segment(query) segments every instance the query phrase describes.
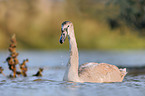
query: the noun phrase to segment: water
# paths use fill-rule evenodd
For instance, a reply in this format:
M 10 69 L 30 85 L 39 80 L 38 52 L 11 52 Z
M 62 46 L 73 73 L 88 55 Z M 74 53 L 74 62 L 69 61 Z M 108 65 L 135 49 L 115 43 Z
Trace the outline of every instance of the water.
M 23 52 L 19 51 L 20 55 L 18 57 L 21 63 L 23 59 L 28 58 L 29 58 L 29 63 L 27 63 L 29 69 L 28 70 L 28 77 L 19 77 L 12 79 L 5 77 L 0 74 L 0 96 L 11 96 L 9 95 L 16 96 L 95 96 L 126 96 L 145 96 L 145 74 L 128 74 L 125 78 L 123 82 L 119 83 L 75 83 L 62 81 L 63 76 L 64 74 L 65 66 L 68 60 L 69 56 L 68 52 L 64 51 L 63 52 L 59 51 L 47 52 L 48 51 L 43 52 L 30 51 Z M 80 62 L 81 64 L 87 62 L 105 62 L 113 64 L 119 66 L 145 66 L 145 51 L 111 51 L 102 52 L 96 51 L 80 51 Z M 0 65 L 5 69 L 4 72 L 7 76 L 8 75 L 12 72 L 7 69 L 7 64 L 3 63 L 2 63 L 8 55 L 10 53 L 6 52 L 0 52 Z M 43 73 L 43 77 L 32 77 L 32 75 L 36 73 L 38 71 L 39 67 L 43 67 L 44 69 Z

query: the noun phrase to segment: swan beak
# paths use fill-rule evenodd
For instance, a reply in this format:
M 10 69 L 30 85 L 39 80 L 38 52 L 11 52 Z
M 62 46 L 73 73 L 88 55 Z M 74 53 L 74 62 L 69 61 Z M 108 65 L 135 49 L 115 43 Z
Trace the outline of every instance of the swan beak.
M 67 32 L 63 31 L 65 32 L 62 32 L 59 42 L 62 43 L 60 44 L 64 43 L 65 40 L 67 35 Z
M 59 42 L 62 43 L 60 44 L 64 43 L 64 40 L 63 40 L 61 35 Z

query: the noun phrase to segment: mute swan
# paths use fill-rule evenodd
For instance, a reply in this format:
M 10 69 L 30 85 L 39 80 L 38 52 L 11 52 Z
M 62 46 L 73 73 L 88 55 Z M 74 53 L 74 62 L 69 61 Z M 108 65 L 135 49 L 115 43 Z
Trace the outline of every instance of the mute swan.
M 79 62 L 78 50 L 77 45 L 74 32 L 73 24 L 69 21 L 66 21 L 62 23 L 61 32 L 62 30 L 61 36 L 59 41 L 61 44 L 64 43 L 65 40 L 68 35 L 69 43 L 69 49 L 70 57 L 67 66 L 64 76 L 63 80 L 65 81 L 82 82 L 95 82 L 99 83 L 108 82 L 122 82 L 125 75 L 127 74 L 126 69 L 127 68 L 121 69 L 117 69 L 119 68 L 114 65 L 112 65 L 104 63 L 95 63 L 91 62 L 91 63 L 82 64 L 78 70 Z

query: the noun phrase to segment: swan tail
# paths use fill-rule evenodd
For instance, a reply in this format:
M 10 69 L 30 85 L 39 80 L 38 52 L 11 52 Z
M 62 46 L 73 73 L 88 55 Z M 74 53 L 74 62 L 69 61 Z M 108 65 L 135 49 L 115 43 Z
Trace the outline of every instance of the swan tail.
M 123 80 L 125 75 L 129 72 L 126 71 L 126 68 L 122 69 L 119 69 L 121 73 L 121 80 Z

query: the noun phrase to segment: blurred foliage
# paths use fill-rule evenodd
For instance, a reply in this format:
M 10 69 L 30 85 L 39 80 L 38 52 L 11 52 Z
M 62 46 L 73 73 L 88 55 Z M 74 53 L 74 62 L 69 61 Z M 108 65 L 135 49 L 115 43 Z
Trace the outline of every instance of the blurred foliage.
M 107 7 L 108 0 L 0 0 L 0 49 L 7 49 L 9 45 L 9 39 L 11 34 L 16 33 L 16 37 L 18 42 L 18 49 L 27 49 L 31 50 L 36 49 L 46 50 L 51 49 L 55 50 L 56 49 L 66 49 L 69 45 L 67 39 L 63 46 L 59 44 L 59 40 L 61 33 L 60 31 L 62 22 L 67 20 L 73 22 L 75 28 L 75 32 L 78 45 L 79 49 L 98 49 L 102 50 L 123 49 L 145 49 L 145 38 L 140 38 L 137 32 L 141 31 L 131 30 L 125 25 L 119 26 L 121 20 L 117 22 L 120 11 L 120 7 L 115 5 L 111 4 Z M 110 29 L 111 25 L 113 29 L 114 30 Z M 108 25 L 109 22 L 109 27 Z
M 109 0 L 108 4 L 113 4 L 114 6 L 118 6 L 119 12 L 119 14 L 115 17 L 117 18 L 116 22 L 119 21 L 123 21 L 127 24 L 126 25 L 133 29 L 137 29 L 139 33 L 140 31 L 142 35 L 145 35 L 145 0 Z

